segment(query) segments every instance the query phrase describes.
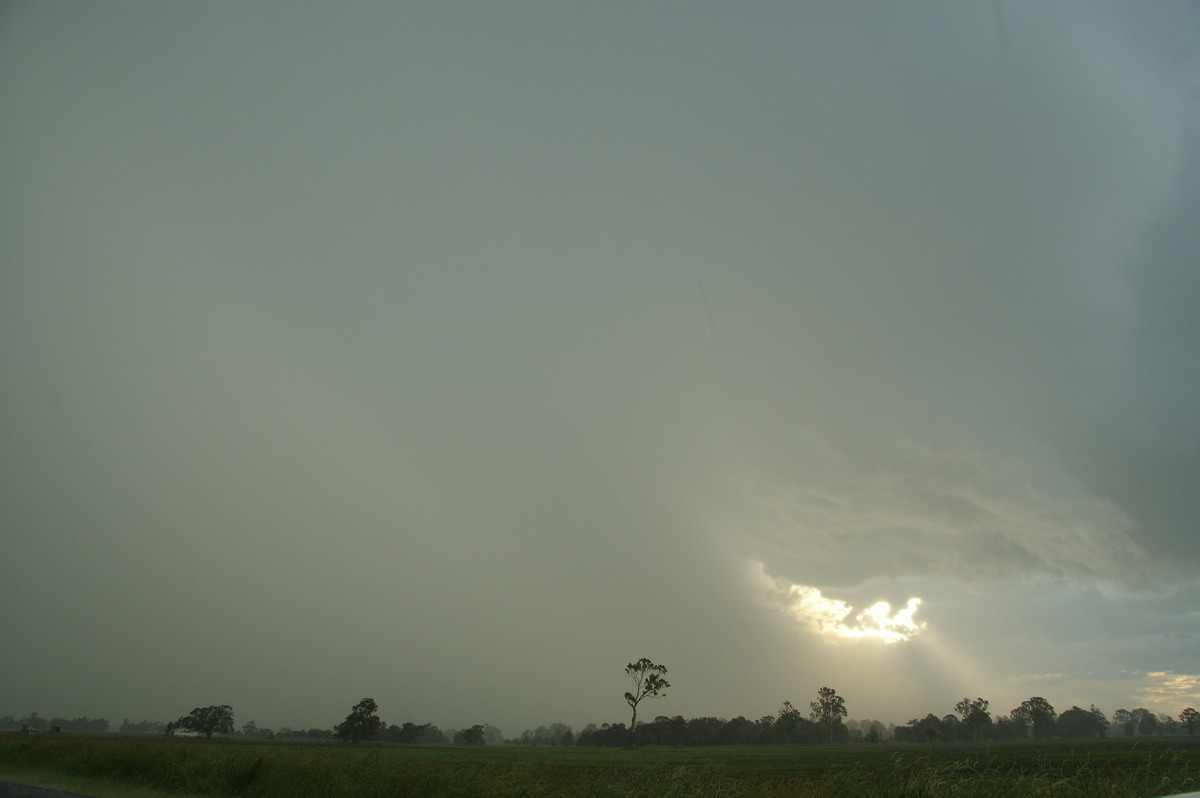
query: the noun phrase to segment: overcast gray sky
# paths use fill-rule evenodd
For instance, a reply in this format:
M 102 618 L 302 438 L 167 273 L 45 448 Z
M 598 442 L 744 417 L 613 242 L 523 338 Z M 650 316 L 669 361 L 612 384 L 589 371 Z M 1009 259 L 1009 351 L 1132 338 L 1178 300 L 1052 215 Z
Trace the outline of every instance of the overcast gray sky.
M 171 720 L 198 705 L 231 703 L 241 724 L 331 727 L 369 695 L 387 722 L 494 723 L 511 736 L 541 723 L 627 721 L 625 663 L 644 656 L 668 666 L 673 688 L 642 715 L 760 716 L 834 686 L 854 717 L 900 722 L 982 695 L 999 714 L 1038 694 L 1062 710 L 1074 704 L 1171 712 L 1200 703 L 1200 127 L 1200 7 L 1191 2 L 1008 1 L 755 3 L 288 3 L 8 2 L 0 15 L 0 713 Z

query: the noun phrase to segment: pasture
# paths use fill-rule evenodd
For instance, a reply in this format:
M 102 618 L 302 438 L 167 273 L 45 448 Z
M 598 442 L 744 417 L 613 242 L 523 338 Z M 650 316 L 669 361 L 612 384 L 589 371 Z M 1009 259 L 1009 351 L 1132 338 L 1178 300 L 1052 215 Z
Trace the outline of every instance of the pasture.
M 615 798 L 629 796 L 776 796 L 798 798 L 964 796 L 1087 796 L 1091 798 L 1149 798 L 1200 789 L 1200 742 L 1189 737 L 962 745 L 876 745 L 613 749 L 437 746 L 341 745 L 186 740 L 109 735 L 28 736 L 0 734 L 0 778 L 50 781 L 54 775 L 72 779 L 73 789 L 111 796 L 126 795 L 307 796 L 463 796 Z

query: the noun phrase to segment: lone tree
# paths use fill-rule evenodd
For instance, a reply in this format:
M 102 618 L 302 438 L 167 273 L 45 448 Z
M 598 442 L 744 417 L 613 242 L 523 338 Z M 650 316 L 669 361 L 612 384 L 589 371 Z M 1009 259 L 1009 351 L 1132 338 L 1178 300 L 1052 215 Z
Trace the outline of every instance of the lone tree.
M 182 717 L 175 723 L 176 727 L 190 731 L 204 734 L 208 740 L 215 733 L 231 733 L 234 729 L 234 716 L 232 708 L 227 705 L 214 705 L 201 708 L 195 708 L 186 716 Z
M 637 709 L 640 702 L 645 698 L 651 696 L 659 697 L 671 684 L 663 677 L 667 670 L 665 666 L 655 664 L 647 658 L 642 658 L 635 663 L 630 663 L 626 666 L 625 671 L 635 683 L 635 689 L 624 694 L 625 699 L 632 709 L 632 716 L 630 728 L 630 744 L 634 744 L 634 734 L 636 727 Z
M 811 716 L 814 722 L 826 730 L 828 741 L 832 743 L 834 739 L 835 731 L 842 723 L 841 719 L 847 715 L 847 710 L 843 698 L 837 695 L 833 688 L 821 687 L 818 692 L 818 701 L 810 702 Z
M 365 698 L 353 707 L 352 711 L 343 722 L 335 726 L 335 736 L 339 739 L 353 743 L 373 740 L 383 725 L 381 719 L 376 716 L 378 708 L 377 704 L 372 698 Z

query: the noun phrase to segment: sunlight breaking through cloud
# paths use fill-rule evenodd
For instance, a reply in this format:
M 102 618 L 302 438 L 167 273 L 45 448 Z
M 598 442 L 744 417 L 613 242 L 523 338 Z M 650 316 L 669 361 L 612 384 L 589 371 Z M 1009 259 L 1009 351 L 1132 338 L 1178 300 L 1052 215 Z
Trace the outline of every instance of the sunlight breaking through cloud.
M 1134 697 L 1153 705 L 1162 706 L 1200 702 L 1200 675 L 1181 673 L 1170 671 L 1158 671 L 1144 673 L 1146 683 Z
M 829 637 L 859 639 L 873 639 L 888 643 L 907 641 L 924 629 L 926 624 L 916 621 L 914 617 L 920 606 L 921 598 L 910 597 L 904 608 L 894 611 L 888 601 L 878 601 L 856 615 L 854 606 L 844 601 L 827 597 L 816 587 L 792 583 L 770 577 L 759 563 L 762 578 L 768 583 L 768 590 L 774 604 L 786 614 L 792 617 L 811 630 Z

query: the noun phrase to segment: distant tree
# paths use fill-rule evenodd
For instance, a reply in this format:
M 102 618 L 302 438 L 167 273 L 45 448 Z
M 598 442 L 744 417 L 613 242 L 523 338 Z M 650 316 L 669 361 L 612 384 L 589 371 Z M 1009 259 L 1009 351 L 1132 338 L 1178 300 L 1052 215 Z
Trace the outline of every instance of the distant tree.
M 630 732 L 623 723 L 608 724 L 604 722 L 599 729 L 593 733 L 591 744 L 606 747 L 627 747 L 631 738 Z
M 339 739 L 353 743 L 373 740 L 377 735 L 384 722 L 377 717 L 378 705 L 372 698 L 364 698 L 352 708 L 351 712 L 344 721 L 336 726 L 333 734 Z
M 268 728 L 259 728 L 254 720 L 252 720 L 243 725 L 240 732 L 243 736 L 254 738 L 259 738 L 270 739 L 274 737 L 274 732 Z
M 598 728 L 595 723 L 588 723 L 575 738 L 575 746 L 580 747 L 593 745 L 592 739 Z
M 1109 721 L 1103 712 L 1093 704 L 1089 708 L 1088 712 L 1093 716 L 1098 730 L 1099 737 L 1103 738 L 1107 736 L 1107 731 L 1110 725 Z
M 449 741 L 441 730 L 431 723 L 415 724 L 406 721 L 402 726 L 391 725 L 383 733 L 384 738 L 390 741 L 407 744 L 445 743 Z
M 844 728 L 841 721 L 847 714 L 844 699 L 836 694 L 834 688 L 822 687 L 818 689 L 818 699 L 810 703 L 812 721 L 824 730 L 828 742 L 834 742 L 838 730 Z
M 459 739 L 455 741 L 465 745 L 482 746 L 485 742 L 485 726 L 477 724 L 469 728 L 461 731 L 457 736 Z
M 946 739 L 946 732 L 942 720 L 932 713 L 928 713 L 924 718 L 914 718 L 904 727 L 896 728 L 896 738 L 902 741 L 913 742 L 925 742 L 932 743 L 936 741 Z
M 1055 726 L 1058 736 L 1070 738 L 1100 737 L 1103 732 L 1103 728 L 1098 721 L 1096 715 L 1077 706 L 1073 706 L 1058 716 Z
M 886 725 L 880 721 L 866 718 L 855 720 L 847 720 L 845 724 L 851 741 L 870 742 L 879 742 L 886 738 L 888 733 Z
M 188 731 L 204 734 L 206 738 L 210 738 L 215 733 L 231 733 L 234 729 L 234 716 L 232 708 L 227 705 L 211 705 L 213 706 L 195 708 L 187 715 L 182 717 L 173 725 L 177 728 L 182 728 Z
M 1131 712 L 1125 709 L 1118 709 L 1113 713 L 1112 720 L 1112 725 L 1120 730 L 1124 736 L 1134 736 L 1136 729 L 1136 723 Z
M 648 697 L 659 697 L 671 684 L 663 677 L 667 672 L 667 667 L 653 663 L 649 658 L 642 658 L 636 662 L 627 664 L 625 671 L 634 682 L 635 690 L 624 693 L 624 698 L 632 710 L 632 716 L 630 728 L 630 745 L 635 744 L 634 734 L 637 724 L 637 709 L 641 701 Z
M 652 724 L 643 724 L 643 729 L 651 734 L 653 744 L 665 746 L 680 746 L 685 744 L 687 737 L 687 721 L 681 716 L 668 717 L 659 715 L 655 718 Z
M 743 716 L 738 716 L 725 723 L 718 736 L 718 744 L 725 745 L 742 745 L 755 743 L 754 734 L 755 728 L 754 724 Z
M 567 724 L 560 722 L 551 723 L 548 729 L 550 741 L 550 745 L 561 745 L 564 735 L 571 733 L 571 727 Z
M 687 729 L 686 744 L 694 746 L 702 746 L 717 745 L 725 725 L 725 721 L 717 717 L 706 716 L 687 720 Z
M 802 738 L 802 726 L 808 722 L 797 708 L 787 700 L 782 704 L 774 723 L 774 728 L 779 742 L 790 744 L 799 743 Z
M 330 729 L 325 729 L 311 728 L 307 730 L 301 729 L 294 729 L 284 726 L 277 731 L 274 736 L 279 739 L 312 739 L 325 740 L 336 739 L 336 735 L 334 731 Z
M 1192 707 L 1188 707 L 1181 711 L 1179 718 L 1180 723 L 1186 728 L 1189 735 L 1193 735 L 1196 729 L 1200 727 L 1200 712 Z
M 61 717 L 52 717 L 47 724 L 52 731 L 56 728 L 62 731 L 86 733 L 102 733 L 110 731 L 110 724 L 108 720 L 103 718 L 91 718 L 87 716 L 71 719 Z
M 1011 712 L 1012 718 L 1022 720 L 1032 729 L 1033 738 L 1045 737 L 1052 728 L 1056 717 L 1056 713 L 1052 705 L 1043 697 L 1036 696 L 1025 700 Z
M 918 737 L 914 726 L 920 722 L 919 719 L 911 719 L 908 723 L 896 726 L 893 732 L 895 740 L 899 742 L 919 742 Z
M 943 736 L 947 741 L 957 740 L 968 735 L 961 720 L 957 715 L 947 714 L 941 718 L 941 724 Z
M 570 726 L 560 722 L 555 722 L 548 727 L 543 725 L 531 730 L 524 731 L 518 741 L 521 745 L 544 746 L 557 746 L 563 744 L 572 745 L 574 738 L 571 734 L 571 742 L 567 743 L 562 742 L 565 735 L 571 732 Z
M 982 698 L 971 699 L 965 697 L 955 704 L 955 710 L 961 718 L 963 726 L 972 739 L 977 741 L 983 728 L 991 724 L 991 718 L 988 711 L 989 702 Z
M 550 741 L 548 728 L 544 725 L 533 729 L 528 729 L 524 731 L 517 742 L 522 745 L 535 746 L 544 746 L 554 744 Z
M 1158 734 L 1158 719 L 1152 712 L 1145 708 L 1136 708 L 1130 712 L 1136 734 L 1141 735 L 1150 736 Z
M 1024 738 L 1029 736 L 1029 725 L 1024 718 L 1010 715 L 1001 715 L 995 719 L 993 726 L 993 736 L 998 739 Z

